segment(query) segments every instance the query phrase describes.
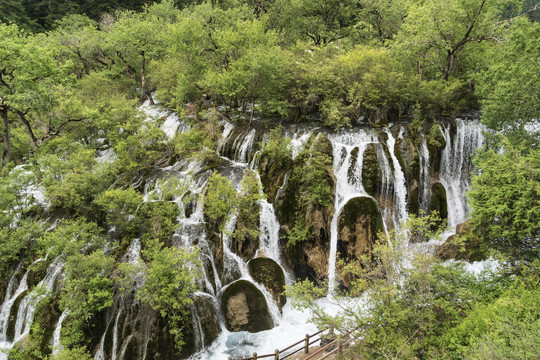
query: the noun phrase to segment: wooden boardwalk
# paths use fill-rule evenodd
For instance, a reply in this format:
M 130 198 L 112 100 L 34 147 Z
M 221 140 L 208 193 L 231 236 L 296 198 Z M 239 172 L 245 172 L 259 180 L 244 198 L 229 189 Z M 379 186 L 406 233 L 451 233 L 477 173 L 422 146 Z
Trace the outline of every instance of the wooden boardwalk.
M 260 359 L 277 360 L 312 360 L 335 359 L 344 350 L 353 344 L 355 339 L 353 332 L 358 329 L 356 328 L 344 334 L 334 334 L 332 329 L 330 334 L 326 334 L 326 337 L 331 336 L 334 340 L 321 345 L 321 341 L 325 336 L 321 334 L 330 329 L 323 329 L 311 335 L 306 334 L 305 338 L 281 350 L 277 349 L 274 353 L 261 355 L 254 353 L 252 357 L 238 359 L 228 358 L 228 360 L 256 360 Z

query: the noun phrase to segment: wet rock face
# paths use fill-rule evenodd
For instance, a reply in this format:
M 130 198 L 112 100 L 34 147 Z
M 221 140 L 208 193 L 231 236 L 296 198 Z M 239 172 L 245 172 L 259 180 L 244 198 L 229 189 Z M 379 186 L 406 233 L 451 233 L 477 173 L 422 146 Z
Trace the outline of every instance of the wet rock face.
M 285 285 L 285 278 L 282 268 L 273 260 L 268 258 L 260 257 L 249 261 L 248 266 L 249 271 L 254 280 L 263 285 L 272 295 L 281 310 L 286 302 L 286 298 L 283 294 Z
M 115 297 L 116 301 L 104 314 L 98 314 L 95 326 L 91 329 L 99 334 L 104 334 L 103 353 L 105 359 L 112 359 L 114 352 L 119 359 L 142 359 L 145 353 L 147 359 L 162 359 L 177 358 L 179 354 L 176 349 L 174 340 L 169 331 L 167 319 L 161 316 L 159 311 L 153 310 L 149 305 L 143 304 L 136 300 L 134 290 L 122 296 L 118 293 Z M 101 338 L 94 336 L 90 347 L 93 353 L 97 351 Z M 186 357 L 196 350 L 186 346 L 181 355 Z M 116 345 L 114 341 L 115 331 L 117 340 Z M 69 321 L 67 317 L 65 321 Z
M 373 244 L 376 240 L 378 232 L 383 230 L 383 222 L 382 217 L 376 202 L 372 198 L 364 197 L 358 197 L 350 200 L 344 207 L 339 217 L 338 224 L 338 250 L 342 258 L 357 258 L 366 253 L 370 253 Z
M 218 318 L 211 298 L 207 296 L 197 296 L 193 299 L 193 303 L 190 309 L 190 313 L 187 318 L 183 333 L 185 344 L 180 354 L 181 358 L 186 358 L 195 352 L 212 343 L 217 337 L 221 331 Z
M 447 219 L 448 217 L 447 202 L 447 198 L 446 191 L 444 187 L 440 182 L 437 182 L 432 185 L 431 192 L 431 198 L 429 206 L 429 210 L 430 212 L 434 211 L 438 211 L 440 219 Z
M 253 236 L 246 234 L 239 236 L 235 233 L 234 233 L 231 240 L 232 240 L 231 247 L 234 252 L 242 258 L 246 262 L 250 259 L 254 257 L 257 250 L 260 242 L 258 236 Z M 253 225 L 249 224 L 244 224 L 239 216 L 237 221 L 236 228 L 238 230 L 244 228 L 253 228 Z M 260 207 L 256 207 L 256 212 L 260 212 Z M 259 224 L 256 224 L 257 230 L 259 229 Z
M 253 284 L 246 280 L 240 280 L 231 284 L 225 291 L 222 297 L 222 310 L 225 316 L 226 326 L 229 331 L 240 331 L 257 332 L 273 328 L 273 322 L 269 312 L 265 297 Z

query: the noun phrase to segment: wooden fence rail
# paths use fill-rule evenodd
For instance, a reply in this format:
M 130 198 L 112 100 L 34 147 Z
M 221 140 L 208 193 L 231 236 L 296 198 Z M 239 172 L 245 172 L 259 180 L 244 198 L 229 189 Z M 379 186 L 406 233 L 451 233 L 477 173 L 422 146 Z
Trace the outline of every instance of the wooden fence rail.
M 294 355 L 303 350 L 305 354 L 308 354 L 310 346 L 320 341 L 322 336 L 316 337 L 328 329 L 327 328 L 310 335 L 306 333 L 305 338 L 281 350 L 276 349 L 274 353 L 259 355 L 255 352 L 252 357 L 239 359 L 237 360 L 255 360 L 268 358 L 272 358 L 275 360 L 284 360 Z M 339 352 L 349 344 L 352 341 L 351 334 L 359 328 L 356 328 L 340 336 L 339 336 L 334 340 L 307 357 L 304 360 L 312 359 L 319 354 L 332 347 L 337 345 L 337 347 L 320 359 L 324 359 L 333 354 Z M 303 343 L 303 346 L 287 354 L 284 353 Z M 233 360 L 233 358 L 229 356 L 228 360 Z

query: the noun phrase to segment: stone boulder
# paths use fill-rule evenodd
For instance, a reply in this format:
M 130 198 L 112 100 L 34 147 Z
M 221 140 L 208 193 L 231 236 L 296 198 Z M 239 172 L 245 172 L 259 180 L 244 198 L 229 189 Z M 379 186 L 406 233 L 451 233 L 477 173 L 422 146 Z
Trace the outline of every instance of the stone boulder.
M 267 303 L 265 298 L 261 291 L 256 288 L 252 283 L 246 280 L 238 280 L 227 287 L 222 296 L 222 310 L 225 317 L 226 328 L 230 331 L 240 331 L 257 332 L 273 328 L 273 322 L 269 312 Z
M 382 217 L 378 205 L 374 199 L 367 197 L 359 197 L 349 200 L 342 210 L 338 220 L 338 250 L 342 258 L 358 258 L 364 254 L 370 253 L 373 244 L 376 240 L 378 232 L 384 230 Z
M 285 278 L 284 273 L 280 265 L 272 259 L 263 257 L 259 257 L 253 259 L 248 262 L 248 267 L 250 274 L 254 280 L 263 285 L 271 294 L 281 310 L 286 302 L 286 298 L 284 294 L 285 286 Z

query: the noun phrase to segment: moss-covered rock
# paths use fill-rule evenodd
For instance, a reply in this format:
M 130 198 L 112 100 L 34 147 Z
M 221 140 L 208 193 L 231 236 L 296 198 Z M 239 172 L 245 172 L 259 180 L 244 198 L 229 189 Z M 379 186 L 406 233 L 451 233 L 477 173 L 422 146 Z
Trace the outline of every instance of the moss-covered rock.
M 409 185 L 409 188 L 407 194 L 407 208 L 410 214 L 418 214 L 420 209 L 419 186 L 419 182 L 417 179 L 413 179 Z
M 377 191 L 382 188 L 382 172 L 379 167 L 376 148 L 375 144 L 369 144 L 366 148 L 363 155 L 362 172 L 362 183 L 366 192 L 370 195 L 375 196 Z
M 8 320 L 8 326 L 6 334 L 7 334 L 7 339 L 13 339 L 15 334 L 15 326 L 17 315 L 21 302 L 27 294 L 28 294 L 29 290 L 25 290 L 16 298 L 10 310 L 10 312 Z
M 342 258 L 357 258 L 365 254 L 370 252 L 373 244 L 376 240 L 378 233 L 384 229 L 383 224 L 382 216 L 375 200 L 368 197 L 357 197 L 348 201 L 339 215 L 338 224 L 338 250 Z
M 260 242 L 258 236 L 254 236 L 250 233 L 245 231 L 240 233 L 239 230 L 244 229 L 248 229 L 255 230 L 259 231 L 259 223 L 254 224 L 244 223 L 242 218 L 239 215 L 235 228 L 236 230 L 233 234 L 231 240 L 231 249 L 245 261 L 247 261 L 255 256 L 256 250 L 258 249 Z M 252 209 L 254 213 L 260 213 L 260 208 L 258 205 L 256 208 Z
M 439 213 L 439 217 L 443 220 L 448 218 L 447 199 L 446 191 L 444 187 L 440 182 L 437 182 L 432 185 L 431 192 L 431 197 L 429 207 L 429 212 L 436 211 Z
M 471 228 L 468 222 L 461 223 L 456 226 L 456 233 L 448 237 L 444 243 L 436 250 L 435 256 L 436 256 L 443 260 L 448 260 L 452 259 L 456 260 L 475 261 L 480 261 L 487 258 L 486 252 L 478 238 L 472 233 Z
M 327 276 L 328 272 L 328 261 L 330 238 L 330 223 L 332 218 L 335 189 L 335 179 L 332 166 L 333 151 L 331 144 L 325 134 L 313 134 L 306 144 L 306 148 L 295 160 L 291 173 L 279 194 L 275 204 L 277 217 L 281 224 L 285 242 L 284 247 L 285 257 L 288 265 L 298 278 L 309 278 L 317 281 Z M 293 238 L 292 234 L 298 233 L 298 229 L 306 230 L 301 241 L 288 241 Z
M 420 169 L 420 159 L 418 151 L 414 139 L 408 130 L 404 132 L 402 137 L 397 136 L 395 145 L 394 152 L 402 168 L 407 183 L 410 183 L 414 179 L 419 179 Z
M 269 312 L 265 297 L 252 283 L 246 280 L 240 280 L 233 283 L 227 287 L 222 296 L 222 310 L 225 317 L 226 328 L 230 331 L 242 331 L 257 332 L 273 328 L 273 322 Z
M 254 280 L 262 284 L 272 295 L 280 309 L 286 304 L 286 298 L 284 294 L 285 286 L 285 277 L 282 268 L 273 260 L 269 258 L 259 257 L 248 261 L 248 267 L 250 274 Z
M 442 133 L 441 128 L 439 124 L 431 124 L 426 130 L 425 137 L 426 143 L 428 150 L 430 162 L 431 174 L 432 178 L 438 178 L 438 172 L 440 168 L 442 152 L 446 146 L 446 141 Z

